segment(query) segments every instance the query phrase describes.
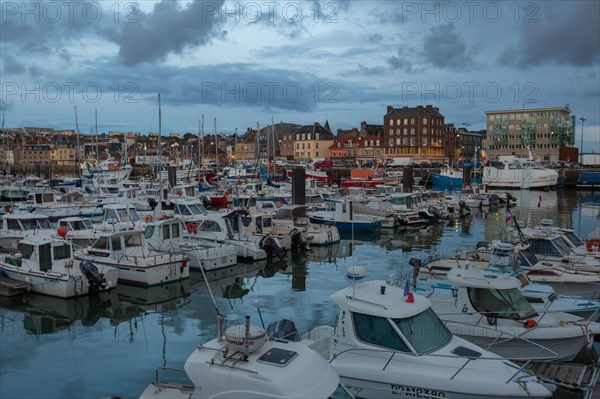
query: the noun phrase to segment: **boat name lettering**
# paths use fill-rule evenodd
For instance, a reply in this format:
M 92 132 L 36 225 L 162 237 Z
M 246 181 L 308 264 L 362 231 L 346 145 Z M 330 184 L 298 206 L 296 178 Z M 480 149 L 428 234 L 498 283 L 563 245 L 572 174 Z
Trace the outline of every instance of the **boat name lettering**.
M 427 389 L 405 386 L 392 384 L 391 386 L 392 394 L 399 395 L 406 397 L 422 398 L 426 399 L 445 398 L 447 395 L 443 392 Z

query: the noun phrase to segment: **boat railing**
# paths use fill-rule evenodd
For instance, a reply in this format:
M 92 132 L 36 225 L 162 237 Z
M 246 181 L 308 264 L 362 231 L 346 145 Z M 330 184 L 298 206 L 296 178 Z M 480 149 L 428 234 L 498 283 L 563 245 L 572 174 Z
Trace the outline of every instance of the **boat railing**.
M 405 356 L 411 356 L 417 358 L 424 356 L 439 358 L 466 359 L 465 363 L 460 366 L 448 379 L 451 380 L 455 378 L 471 361 L 482 360 L 491 360 L 501 362 L 512 367 L 517 371 L 505 382 L 508 384 L 514 379 L 525 366 L 521 367 L 520 368 L 503 357 L 497 356 L 463 356 L 448 354 L 436 354 L 428 352 L 424 353 L 404 352 L 396 351 L 388 349 L 362 348 L 350 348 L 335 354 L 329 361 L 332 366 L 334 361 L 343 362 L 343 360 L 339 360 L 345 355 L 351 352 L 366 352 L 371 353 L 376 352 L 385 354 L 386 353 L 390 354 L 389 358 L 383 359 L 385 363 L 382 367 L 382 371 L 384 371 L 396 355 Z M 540 359 L 539 357 L 518 359 L 514 360 L 523 360 L 529 362 Z M 540 354 L 545 348 L 539 351 Z
M 458 322 L 454 321 L 453 323 L 465 325 L 471 327 L 476 327 L 488 331 L 496 336 L 492 342 L 484 347 L 484 349 L 489 350 L 496 345 L 498 345 L 515 340 L 521 340 L 531 345 L 540 349 L 536 355 L 536 357 L 517 358 L 513 358 L 510 360 L 521 360 L 525 361 L 529 360 L 542 361 L 548 361 L 558 358 L 558 353 L 536 342 L 523 336 L 536 328 L 525 328 L 524 326 L 522 331 L 515 334 L 510 334 L 509 332 L 486 326 L 479 325 L 478 323 L 474 323 Z M 551 355 L 538 357 L 537 355 L 545 351 Z M 465 314 L 463 313 L 455 313 L 458 314 Z M 520 327 L 515 330 L 520 330 Z M 445 313 L 444 315 L 450 315 Z
M 196 389 L 189 379 L 184 369 L 182 368 L 176 368 L 159 366 L 155 370 L 155 385 L 163 387 L 167 387 L 179 389 L 184 390 L 192 390 Z M 160 371 L 171 371 L 184 374 L 186 379 L 191 383 L 186 383 L 184 384 L 168 382 L 160 382 Z

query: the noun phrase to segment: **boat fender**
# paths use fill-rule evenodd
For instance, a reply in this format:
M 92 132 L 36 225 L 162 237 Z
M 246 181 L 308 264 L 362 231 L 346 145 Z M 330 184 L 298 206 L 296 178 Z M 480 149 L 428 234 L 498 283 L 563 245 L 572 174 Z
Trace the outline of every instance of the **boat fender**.
M 497 320 L 498 314 L 496 313 L 487 313 L 486 317 L 489 325 L 494 326 L 497 324 Z
M 524 327 L 528 329 L 533 328 L 537 326 L 537 321 L 533 319 L 529 319 L 524 323 Z

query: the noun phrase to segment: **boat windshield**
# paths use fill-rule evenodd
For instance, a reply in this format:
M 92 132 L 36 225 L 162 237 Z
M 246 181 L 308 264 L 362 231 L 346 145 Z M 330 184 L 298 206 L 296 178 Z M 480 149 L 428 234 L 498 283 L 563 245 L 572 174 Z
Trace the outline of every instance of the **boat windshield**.
M 404 336 L 417 353 L 426 353 L 434 351 L 448 344 L 452 338 L 452 334 L 431 308 L 429 308 L 424 311 L 409 318 L 395 319 L 392 321 L 400 330 Z
M 468 292 L 471 303 L 478 312 L 484 314 L 497 316 L 498 318 L 519 320 L 538 316 L 534 309 L 523 295 L 518 288 L 506 289 L 493 289 L 469 287 Z
M 569 241 L 575 246 L 582 246 L 586 244 L 573 232 L 565 232 L 564 235 L 568 241 Z
M 48 219 L 21 219 L 21 223 L 24 229 L 25 230 L 46 229 L 50 229 L 51 227 Z
M 527 249 L 524 249 L 519 251 L 519 260 L 521 264 L 522 267 L 532 267 L 539 262 L 539 261 L 535 255 Z

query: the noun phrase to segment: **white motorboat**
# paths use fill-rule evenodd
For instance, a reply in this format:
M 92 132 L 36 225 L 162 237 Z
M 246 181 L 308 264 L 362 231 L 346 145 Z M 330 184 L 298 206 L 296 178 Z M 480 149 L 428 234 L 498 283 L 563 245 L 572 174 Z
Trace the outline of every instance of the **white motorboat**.
M 95 228 L 92 223 L 88 218 L 80 217 L 69 217 L 69 218 L 58 219 L 58 228 L 66 228 L 66 237 L 73 242 L 74 246 L 86 246 L 95 241 L 97 237 Z
M 101 222 L 96 227 L 98 231 L 116 231 L 132 229 L 143 229 L 146 221 L 141 219 L 134 205 L 130 203 L 111 203 L 103 205 L 103 214 Z M 147 215 L 149 221 L 152 219 L 151 215 Z
M 340 237 L 339 232 L 335 226 L 329 225 L 311 223 L 306 211 L 307 207 L 304 205 L 288 205 L 279 208 L 273 217 L 272 222 L 274 226 L 286 226 L 289 228 L 296 228 L 301 232 L 303 237 L 310 246 L 323 246 L 332 245 L 340 242 Z
M 180 218 L 168 218 L 162 220 L 151 222 L 146 225 L 144 235 L 150 248 L 160 252 L 184 254 L 189 257 L 189 268 L 192 270 L 198 270 L 202 268 L 206 271 L 216 269 L 228 267 L 237 264 L 237 251 L 235 246 L 225 243 L 219 243 L 212 241 L 202 239 L 197 233 L 197 226 L 193 223 L 185 226 Z
M 107 265 L 97 265 L 88 261 L 82 261 L 74 260 L 72 246 L 70 242 L 63 239 L 44 236 L 33 236 L 23 239 L 20 243 L 20 252 L 15 254 L 0 254 L 0 269 L 10 278 L 27 283 L 32 292 L 64 298 L 68 298 L 85 295 L 89 293 L 102 291 L 117 287 L 118 269 Z
M 422 263 L 422 271 L 437 276 L 444 276 L 453 268 L 459 266 L 467 266 L 482 269 L 490 268 L 511 274 L 524 273 L 530 281 L 538 283 L 552 283 L 554 287 L 574 286 L 580 294 L 592 295 L 596 292 L 600 283 L 600 273 L 573 270 L 554 265 L 548 262 L 540 262 L 530 250 L 530 244 L 517 243 L 515 244 L 494 240 L 490 242 L 486 241 L 478 242 L 476 251 L 463 251 L 457 254 L 452 258 L 441 259 L 437 257 L 426 258 Z
M 238 260 L 247 260 L 254 261 L 268 258 L 268 252 L 281 258 L 285 257 L 287 251 L 281 245 L 275 237 L 265 237 L 248 233 L 244 227 L 243 212 L 234 211 L 227 213 L 208 212 L 198 200 L 183 199 L 173 200 L 175 214 L 183 219 L 186 224 L 193 223 L 197 226 L 196 230 L 200 236 L 204 239 L 216 242 L 222 242 L 234 245 L 237 250 Z
M 336 327 L 320 326 L 303 335 L 305 343 L 325 356 L 340 375 L 342 383 L 353 393 L 363 398 L 408 398 L 417 397 L 440 398 L 512 398 L 550 397 L 551 393 L 536 377 L 523 372 L 519 366 L 454 335 L 435 314 L 428 299 L 381 281 L 367 281 L 342 289 L 330 297 L 340 308 Z
M 31 200 L 21 203 L 19 206 L 23 211 L 31 213 L 39 213 L 48 216 L 51 223 L 56 223 L 61 218 L 76 216 L 81 216 L 81 208 L 76 204 L 72 203 L 58 202 L 56 193 L 49 191 L 43 191 L 41 192 L 34 192 L 31 196 Z
M 569 269 L 580 271 L 600 273 L 600 259 L 587 255 L 587 252 L 579 253 L 575 253 L 571 245 L 565 238 L 564 234 L 546 229 L 527 228 L 518 227 L 506 229 L 514 237 L 516 232 L 522 241 L 524 240 L 531 245 L 530 249 L 536 256 L 540 260 L 549 265 L 558 266 Z
M 2 216 L 0 231 L 0 248 L 7 250 L 18 250 L 18 245 L 22 239 L 37 235 L 51 235 L 55 232 L 50 224 L 48 216 L 34 213 L 9 213 Z
M 431 301 L 432 307 L 449 329 L 457 334 L 506 358 L 514 360 L 563 361 L 572 361 L 579 352 L 590 345 L 593 337 L 585 321 L 560 312 L 538 313 L 529 303 L 519 290 L 521 283 L 518 279 L 499 272 L 478 269 L 453 268 L 448 273 L 447 277 L 450 284 L 440 284 L 439 280 L 429 281 L 421 279 L 417 285 L 422 287 L 424 295 Z
M 156 372 L 156 380 L 147 387 L 139 399 L 237 398 L 330 398 L 338 388 L 340 378 L 331 365 L 318 354 L 301 343 L 287 342 L 267 337 L 265 330 L 255 325 L 250 325 L 249 316 L 246 316 L 246 324 L 229 327 L 222 336 L 220 325 L 222 319 L 218 319 L 218 337 L 198 346 L 187 359 L 183 369 L 159 367 Z M 186 384 L 161 382 L 158 377 L 160 369 L 185 373 L 191 382 Z
M 558 180 L 558 173 L 554 170 L 545 168 L 537 164 L 528 149 L 528 157 L 518 157 L 513 155 L 507 156 L 500 156 L 497 161 L 491 162 L 491 164 L 484 166 L 482 182 L 484 186 L 491 188 L 505 188 L 528 189 L 551 187 L 555 187 Z
M 104 265 L 119 268 L 119 281 L 126 283 L 147 286 L 154 286 L 176 282 L 189 277 L 188 259 L 180 254 L 173 254 L 161 253 L 151 249 L 147 244 L 142 230 L 127 230 L 125 231 L 107 232 L 101 233 L 95 242 L 88 247 L 75 252 L 75 257 L 84 260 L 88 260 L 98 265 Z

